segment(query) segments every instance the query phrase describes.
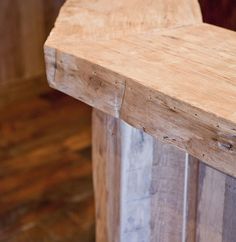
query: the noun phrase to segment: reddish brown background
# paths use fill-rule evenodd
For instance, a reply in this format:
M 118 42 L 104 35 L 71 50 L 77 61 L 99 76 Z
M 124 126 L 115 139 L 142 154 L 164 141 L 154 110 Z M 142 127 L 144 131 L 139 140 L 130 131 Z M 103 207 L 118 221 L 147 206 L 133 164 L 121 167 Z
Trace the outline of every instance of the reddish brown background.
M 204 22 L 227 28 L 235 31 L 236 29 L 236 0 L 199 0 L 201 6 L 203 17 Z

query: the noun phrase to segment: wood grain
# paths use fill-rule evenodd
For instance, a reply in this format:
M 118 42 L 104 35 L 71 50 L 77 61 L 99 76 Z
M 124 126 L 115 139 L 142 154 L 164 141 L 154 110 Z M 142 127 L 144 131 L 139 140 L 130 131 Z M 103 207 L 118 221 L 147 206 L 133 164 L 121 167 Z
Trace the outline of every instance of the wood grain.
M 185 152 L 167 144 L 163 144 L 145 133 L 130 126 L 122 121 L 95 109 L 93 112 L 93 169 L 96 209 L 96 237 L 98 242 L 127 242 L 131 241 L 140 242 L 165 242 L 182 241 L 183 235 L 190 242 L 195 242 L 196 200 L 198 177 L 198 162 L 194 158 L 190 157 L 187 164 L 185 161 L 186 157 Z M 186 169 L 189 174 L 185 180 Z M 184 199 L 186 199 L 186 205 L 184 208 Z
M 189 1 L 185 0 L 178 1 L 174 0 L 169 0 L 164 2 L 161 0 L 144 2 L 140 0 L 124 1 L 112 1 L 102 0 L 92 3 L 85 1 L 70 0 L 65 3 L 55 24 L 55 27 L 51 33 L 45 45 L 45 51 L 48 81 L 51 86 L 60 90 L 114 116 L 118 116 L 124 93 L 124 79 L 117 74 L 113 73 L 110 75 L 106 72 L 104 72 L 104 68 L 95 63 L 91 67 L 91 63 L 85 60 L 79 61 L 75 53 L 68 52 L 69 56 L 63 51 L 61 54 L 61 46 L 56 46 L 59 40 L 67 46 L 69 45 L 80 51 L 84 48 L 78 48 L 83 42 L 93 44 L 96 50 L 94 41 L 107 39 L 118 38 L 133 33 L 142 32 L 155 28 L 162 29 L 169 27 L 184 25 L 188 25 L 201 22 L 201 15 L 198 3 L 194 0 Z M 67 79 L 67 84 L 62 82 Z M 92 52 L 96 54 L 97 50 Z M 184 14 L 188 11 L 188 15 Z
M 171 145 L 165 144 L 155 139 L 154 151 L 153 149 L 154 158 L 152 172 L 151 197 L 151 240 L 149 241 L 156 242 L 156 241 L 165 242 L 182 241 L 195 242 L 195 227 L 196 215 L 195 211 L 196 207 L 196 185 L 198 182 L 198 161 L 184 152 Z
M 196 1 L 182 1 L 176 5 L 177 1 L 150 1 L 145 7 L 141 1 L 109 2 L 103 0 L 92 2 L 70 0 L 64 5 L 55 27 L 45 45 L 48 81 L 51 86 L 72 96 L 100 110 L 94 110 L 93 123 L 94 129 L 93 136 L 94 182 L 96 203 L 97 233 L 97 240 L 103 242 L 149 241 L 174 242 L 234 241 L 234 221 L 229 215 L 235 198 L 231 188 L 234 180 L 230 180 L 228 176 L 202 164 L 199 171 L 197 158 L 224 172 L 236 176 L 235 157 L 236 134 L 235 97 L 235 62 L 236 58 L 235 33 L 209 25 L 201 23 L 201 15 Z M 182 150 L 173 147 L 160 141 L 173 144 Z M 192 154 L 187 156 L 183 150 Z M 161 141 L 155 140 L 150 134 Z
M 234 110 L 236 105 L 235 97 L 236 93 L 235 84 L 236 33 L 206 24 L 201 24 L 200 14 L 194 1 L 179 3 L 183 8 L 188 7 L 195 10 L 189 12 L 189 23 L 187 27 L 177 12 L 170 11 L 170 20 L 168 27 L 164 19 L 162 24 L 153 20 L 152 15 L 147 14 L 153 6 L 148 10 L 144 8 L 141 15 L 145 20 L 143 25 L 137 20 L 142 27 L 138 28 L 131 20 L 130 27 L 124 19 L 121 29 L 117 29 L 116 21 L 121 21 L 119 17 L 123 12 L 115 5 L 111 5 L 110 13 L 114 22 L 106 24 L 101 19 L 101 27 L 91 21 L 88 16 L 86 25 L 84 21 L 84 15 L 87 11 L 97 19 L 101 14 L 102 18 L 109 18 L 104 14 L 108 9 L 102 9 L 103 1 L 95 3 L 97 11 L 92 11 L 93 6 L 80 1 L 68 1 L 63 8 L 56 25 L 45 45 L 45 51 L 48 79 L 51 86 L 113 116 L 117 117 L 165 142 L 171 143 L 210 165 L 231 175 L 236 176 L 235 156 L 236 119 Z M 162 5 L 158 5 L 157 10 L 161 14 L 163 10 Z M 155 21 L 155 27 L 149 28 L 151 21 Z M 111 32 L 111 24 L 115 26 Z M 175 1 L 167 3 L 174 5 Z M 122 5 L 124 9 L 128 7 Z
M 92 142 L 93 144 L 92 149 L 93 171 L 93 180 L 95 196 L 96 210 L 96 242 L 120 242 L 120 223 L 121 215 L 120 217 L 121 205 L 121 180 L 120 139 L 119 132 L 120 134 L 120 121 L 108 115 L 106 115 L 101 112 L 93 110 L 92 125 Z
M 62 42 L 65 42 L 64 35 L 69 36 L 69 39 L 79 37 L 77 40 L 87 40 L 108 39 L 120 37 L 131 33 L 144 32 L 155 28 L 160 29 L 194 24 L 203 22 L 198 2 L 194 0 L 168 0 L 164 1 L 160 0 L 148 0 L 144 2 L 141 0 L 118 1 L 112 0 L 97 0 L 93 2 L 89 2 L 85 0 L 70 0 L 65 3 L 55 24 L 55 27 L 50 36 L 50 41 L 57 41 L 57 38 L 61 37 Z
M 209 241 L 222 242 L 231 242 L 235 241 L 236 236 L 235 229 L 236 224 L 235 215 L 235 203 L 236 199 L 235 190 L 235 186 L 236 182 L 235 178 L 226 175 L 210 167 L 201 164 L 200 167 L 199 179 L 198 200 L 198 213 L 197 217 L 196 238 L 196 242 L 205 242 Z

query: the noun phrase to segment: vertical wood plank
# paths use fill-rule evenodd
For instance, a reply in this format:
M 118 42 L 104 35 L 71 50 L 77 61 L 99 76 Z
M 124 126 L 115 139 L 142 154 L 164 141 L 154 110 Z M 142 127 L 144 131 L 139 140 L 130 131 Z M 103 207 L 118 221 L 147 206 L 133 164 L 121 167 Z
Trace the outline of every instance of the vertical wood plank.
M 187 184 L 184 185 L 187 185 L 187 197 L 186 218 L 186 236 L 184 241 L 189 242 L 196 242 L 196 236 L 197 216 L 197 200 L 198 192 L 199 172 L 199 165 L 200 163 L 198 159 L 189 155 L 188 158 L 188 169 Z
M 122 197 L 121 202 L 121 241 L 129 241 L 146 242 L 150 241 L 151 235 L 151 229 L 150 225 L 152 208 L 151 205 L 151 195 L 152 173 L 152 166 L 154 155 L 154 139 L 149 135 L 137 129 L 136 129 L 121 121 L 121 155 L 122 173 L 121 190 Z
M 197 242 L 206 242 L 210 241 L 219 242 L 236 242 L 236 214 L 235 210 L 236 202 L 236 179 L 225 174 L 219 171 L 205 165 L 202 163 L 200 164 L 199 181 L 199 194 L 198 207 L 197 230 Z
M 163 144 L 149 135 L 140 130 L 134 128 L 123 122 L 97 110 L 93 110 L 93 163 L 97 226 L 96 225 L 97 242 L 128 242 L 132 241 L 139 242 L 178 242 L 182 241 L 195 242 L 196 200 L 198 172 L 198 161 L 190 156 L 186 156 L 185 152 L 167 144 Z
M 226 175 L 225 192 L 224 210 L 223 221 L 223 242 L 232 242 L 236 241 L 236 179 L 232 177 Z
M 209 242 L 207 241 L 221 242 L 222 240 L 223 217 L 224 207 L 225 180 L 225 175 L 212 168 L 208 167 L 201 163 L 200 166 L 199 192 L 198 211 L 197 237 L 197 242 Z
M 93 170 L 93 178 L 95 197 L 96 205 L 95 203 L 96 211 L 96 242 L 120 242 L 120 185 L 121 180 L 120 153 L 120 136 L 119 138 L 120 131 L 119 120 L 116 119 L 97 110 L 93 110 L 92 142 Z
M 153 166 L 153 182 L 152 186 L 154 187 L 152 201 L 152 241 L 165 241 L 163 242 L 180 241 L 195 242 L 196 207 L 198 172 L 198 160 L 173 146 L 159 142 L 155 139 L 155 158 Z
M 152 203 L 153 208 L 152 215 L 152 225 L 153 229 L 152 238 L 151 242 L 158 241 L 163 241 L 167 242 L 176 241 L 182 241 L 183 221 L 183 209 L 184 187 L 185 165 L 185 153 L 179 150 L 174 147 L 156 142 L 155 153 L 155 157 L 153 169 L 153 175 L 152 194 L 153 192 Z

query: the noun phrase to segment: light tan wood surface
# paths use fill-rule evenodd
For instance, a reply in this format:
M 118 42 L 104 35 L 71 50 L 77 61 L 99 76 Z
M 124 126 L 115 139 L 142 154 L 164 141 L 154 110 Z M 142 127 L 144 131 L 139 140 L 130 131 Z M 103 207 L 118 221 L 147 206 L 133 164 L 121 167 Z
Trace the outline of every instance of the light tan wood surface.
M 67 35 L 68 39 L 75 38 L 78 40 L 86 40 L 108 39 L 120 37 L 134 33 L 142 32 L 156 28 L 162 29 L 172 27 L 201 23 L 202 19 L 199 5 L 196 0 L 146 0 L 145 2 L 141 0 L 118 1 L 114 0 L 96 0 L 92 1 L 82 0 L 68 0 L 65 4 L 60 13 L 59 17 L 56 22 L 55 27 L 50 38 L 51 39 L 61 37 L 61 41 L 65 41 L 65 35 Z
M 125 3 L 113 1 L 97 1 L 93 2 L 70 0 L 64 5 L 55 27 L 45 45 L 45 51 L 48 79 L 51 86 L 68 94 L 94 107 L 123 120 L 165 142 L 171 143 L 218 169 L 236 177 L 236 114 L 235 110 L 236 104 L 236 33 L 201 23 L 201 15 L 196 1 L 151 1 L 143 6 L 142 1 L 126 1 Z

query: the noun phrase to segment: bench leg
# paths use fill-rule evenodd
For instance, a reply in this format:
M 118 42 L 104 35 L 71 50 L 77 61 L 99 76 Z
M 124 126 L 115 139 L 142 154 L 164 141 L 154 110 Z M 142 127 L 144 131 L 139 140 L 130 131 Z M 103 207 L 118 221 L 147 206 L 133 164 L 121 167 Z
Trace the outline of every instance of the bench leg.
M 93 172 L 96 206 L 96 242 L 179 242 L 184 241 L 195 242 L 196 203 L 198 171 L 198 166 L 199 162 L 184 152 L 170 145 L 162 143 L 145 133 L 132 127 L 120 120 L 112 117 L 97 110 L 93 110 Z

